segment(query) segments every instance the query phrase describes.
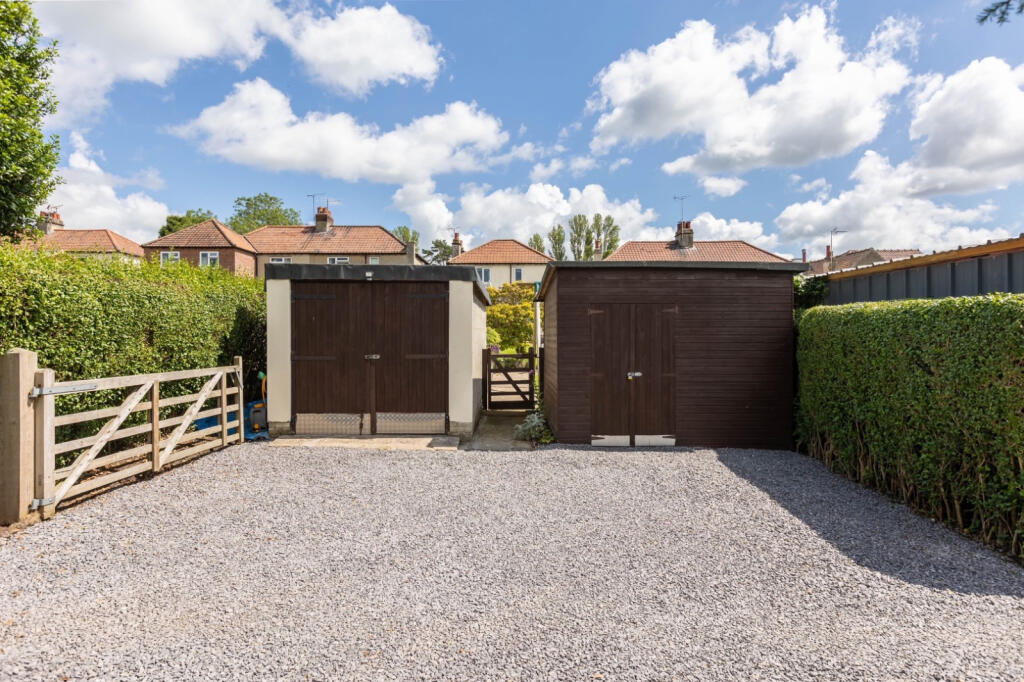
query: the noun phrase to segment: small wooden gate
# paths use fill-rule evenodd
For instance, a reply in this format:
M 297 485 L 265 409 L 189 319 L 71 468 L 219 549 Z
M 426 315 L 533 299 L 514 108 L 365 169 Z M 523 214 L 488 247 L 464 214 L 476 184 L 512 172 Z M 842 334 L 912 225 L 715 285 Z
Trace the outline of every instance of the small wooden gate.
M 487 385 L 485 392 L 485 409 L 534 410 L 536 405 L 535 384 L 536 357 L 532 354 L 508 354 L 492 353 L 487 349 L 484 349 L 484 365 L 487 369 L 486 373 Z

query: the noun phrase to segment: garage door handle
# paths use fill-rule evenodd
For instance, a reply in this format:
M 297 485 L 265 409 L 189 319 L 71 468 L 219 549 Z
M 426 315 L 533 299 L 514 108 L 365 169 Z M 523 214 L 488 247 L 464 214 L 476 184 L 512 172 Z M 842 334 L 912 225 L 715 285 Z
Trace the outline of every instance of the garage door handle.
M 376 360 L 380 359 L 380 355 L 378 354 L 366 354 L 368 355 L 364 355 L 364 359 L 371 360 Z
M 642 372 L 636 371 L 632 371 L 626 373 L 627 380 L 631 380 L 635 378 L 641 377 L 643 376 Z

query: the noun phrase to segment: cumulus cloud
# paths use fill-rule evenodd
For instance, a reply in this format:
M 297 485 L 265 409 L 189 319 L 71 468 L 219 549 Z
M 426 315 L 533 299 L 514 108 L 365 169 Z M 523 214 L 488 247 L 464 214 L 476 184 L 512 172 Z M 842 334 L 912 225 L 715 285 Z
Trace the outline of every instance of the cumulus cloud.
M 124 178 L 105 172 L 97 161 L 101 155 L 91 148 L 81 133 L 75 132 L 71 135 L 72 149 L 67 165 L 57 170 L 66 181 L 57 187 L 47 201 L 52 205 L 58 205 L 66 226 L 70 229 L 110 229 L 141 243 L 155 239 L 159 229 L 164 223 L 169 210 L 167 206 L 143 192 L 119 194 L 118 187 L 139 185 L 146 181 L 152 182 L 151 173 L 144 172 L 137 178 Z
M 597 165 L 596 159 L 590 156 L 579 155 L 571 158 L 569 164 L 569 169 L 573 176 L 579 176 L 588 171 L 594 169 Z
M 699 135 L 703 143 L 699 151 L 662 165 L 667 174 L 687 172 L 702 175 L 743 172 L 757 167 L 802 165 L 819 159 L 840 156 L 876 138 L 889 110 L 889 99 L 909 84 L 909 69 L 894 56 L 899 47 L 915 41 L 916 24 L 888 19 L 878 27 L 862 54 L 850 54 L 824 8 L 807 6 L 794 18 L 784 17 L 768 34 L 748 26 L 722 40 L 708 21 L 688 21 L 676 35 L 643 51 L 629 51 L 603 70 L 596 78 L 597 91 L 587 104 L 590 111 L 600 112 L 590 147 L 596 153 L 606 152 L 620 144 Z
M 409 216 L 413 228 L 423 232 L 426 238 L 421 246 L 425 247 L 435 239 L 448 237 L 447 230 L 453 223 L 453 215 L 445 203 L 451 198 L 436 191 L 436 183 L 430 179 L 401 186 L 393 196 L 394 206 Z
M 835 196 L 823 196 L 816 199 L 787 206 L 776 219 L 782 241 L 797 246 L 806 246 L 821 250 L 828 241 L 828 232 L 834 225 L 846 231 L 841 242 L 843 248 L 881 247 L 886 248 L 917 247 L 927 249 L 947 249 L 1011 236 L 1006 229 L 995 227 L 977 227 L 979 223 L 990 223 L 996 207 L 988 202 L 965 209 L 913 195 L 912 186 L 914 178 L 905 164 L 895 167 L 884 157 L 873 151 L 867 151 L 850 177 L 855 181 L 854 187 Z
M 62 128 L 93 117 L 106 106 L 109 93 L 117 82 L 146 82 L 164 87 L 186 61 L 206 59 L 231 60 L 240 70 L 261 57 L 268 39 L 281 39 L 316 79 L 342 92 L 362 95 L 375 85 L 391 82 L 405 83 L 415 80 L 433 83 L 442 64 L 439 46 L 431 42 L 428 28 L 388 4 L 382 7 L 340 8 L 332 15 L 294 9 L 299 3 L 280 8 L 271 0 L 174 0 L 134 0 L 130 2 L 41 2 L 33 5 L 46 36 L 60 40 L 60 55 L 54 69 L 53 84 L 61 107 L 50 123 Z
M 362 124 L 349 114 L 310 112 L 301 117 L 294 112 L 287 96 L 261 78 L 239 83 L 222 103 L 204 109 L 194 120 L 173 128 L 171 132 L 185 138 L 196 139 L 204 153 L 234 162 L 270 170 L 293 170 L 319 173 L 325 177 L 400 184 L 425 182 L 437 174 L 483 170 L 493 161 L 493 156 L 507 143 L 509 136 L 503 129 L 499 120 L 479 108 L 475 103 L 455 102 L 447 105 L 443 113 L 421 117 L 385 132 L 370 124 Z
M 465 188 L 460 200 L 460 208 L 455 215 L 455 222 L 460 228 L 485 240 L 502 236 L 511 236 L 525 242 L 534 233 L 546 234 L 557 222 L 565 225 L 569 217 L 577 213 L 588 214 L 599 213 L 612 215 L 620 226 L 623 240 L 650 232 L 658 214 L 652 209 L 643 207 L 638 199 L 621 200 L 609 198 L 602 185 L 588 184 L 581 189 L 573 187 L 564 192 L 558 186 L 544 183 L 533 183 L 527 189 L 507 188 L 494 190 L 474 184 Z
M 534 165 L 531 171 L 530 176 L 531 182 L 545 182 L 564 168 L 565 164 L 561 159 L 555 158 L 546 163 L 541 162 Z
M 705 192 L 709 194 L 724 197 L 732 196 L 736 194 L 747 184 L 745 180 L 735 177 L 704 176 L 700 180 L 701 184 Z
M 433 84 L 441 68 L 440 47 L 431 42 L 429 29 L 413 17 L 401 13 L 389 3 L 381 7 L 338 8 L 334 15 L 304 11 L 297 14 L 284 26 L 282 37 L 294 53 L 307 67 L 316 80 L 347 94 L 365 95 L 373 86 L 390 82 L 405 84 L 414 79 Z
M 620 168 L 628 165 L 632 164 L 632 159 L 625 157 L 621 157 L 609 165 L 609 171 L 614 172 Z

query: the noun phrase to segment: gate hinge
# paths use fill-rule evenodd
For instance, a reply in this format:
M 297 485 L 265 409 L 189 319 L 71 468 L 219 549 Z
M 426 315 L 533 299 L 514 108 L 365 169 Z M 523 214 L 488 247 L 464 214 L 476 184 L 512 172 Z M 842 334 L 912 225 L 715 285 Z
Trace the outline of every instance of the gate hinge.
M 32 398 L 48 395 L 60 395 L 64 394 L 86 392 L 96 390 L 97 384 L 82 384 L 78 385 L 65 387 L 34 387 L 28 396 Z
M 55 498 L 34 498 L 31 503 L 30 507 L 30 511 L 34 511 L 40 507 L 43 507 L 51 505 L 55 503 Z

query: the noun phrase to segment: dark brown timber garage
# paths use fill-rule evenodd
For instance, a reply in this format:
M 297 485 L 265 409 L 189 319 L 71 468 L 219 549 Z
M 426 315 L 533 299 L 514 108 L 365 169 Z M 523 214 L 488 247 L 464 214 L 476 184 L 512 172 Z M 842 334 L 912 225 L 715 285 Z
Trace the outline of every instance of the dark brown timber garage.
M 556 437 L 560 442 L 608 445 L 661 445 L 776 448 L 791 448 L 793 360 L 793 274 L 806 268 L 801 263 L 627 262 L 549 264 L 537 298 L 545 303 L 544 410 Z

